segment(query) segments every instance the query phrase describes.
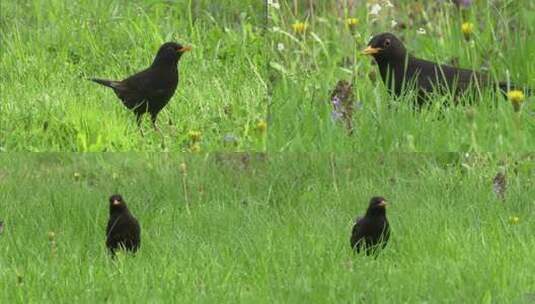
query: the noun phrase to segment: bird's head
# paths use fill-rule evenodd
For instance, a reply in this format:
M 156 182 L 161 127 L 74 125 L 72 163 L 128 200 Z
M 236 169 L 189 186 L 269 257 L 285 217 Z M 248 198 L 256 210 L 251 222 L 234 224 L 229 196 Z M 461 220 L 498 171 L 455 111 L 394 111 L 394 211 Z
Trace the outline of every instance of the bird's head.
M 112 194 L 109 199 L 110 207 L 110 214 L 116 212 L 120 212 L 127 209 L 127 208 L 126 204 L 121 195 L 117 194 Z
M 383 215 L 387 212 L 386 211 L 387 202 L 385 198 L 377 196 L 378 197 L 373 197 L 371 198 L 367 212 L 367 215 Z
M 158 64 L 162 64 L 170 66 L 176 66 L 176 65 L 181 57 L 185 52 L 191 51 L 192 48 L 189 46 L 184 46 L 178 43 L 172 42 L 166 42 L 160 47 L 154 60 L 153 65 Z
M 371 39 L 367 47 L 361 52 L 364 54 L 373 56 L 375 60 L 379 63 L 380 62 L 399 61 L 404 63 L 406 55 L 406 50 L 402 42 L 394 35 L 390 33 L 383 33 L 375 36 Z

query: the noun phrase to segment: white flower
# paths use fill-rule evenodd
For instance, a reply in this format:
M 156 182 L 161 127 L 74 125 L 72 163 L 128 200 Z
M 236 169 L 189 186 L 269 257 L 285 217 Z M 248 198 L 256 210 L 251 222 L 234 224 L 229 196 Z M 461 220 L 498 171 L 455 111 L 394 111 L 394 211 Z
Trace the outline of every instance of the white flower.
M 375 4 L 371 7 L 370 14 L 373 15 L 378 15 L 382 8 L 379 4 Z
M 387 0 L 386 2 L 385 0 L 385 6 L 390 7 L 391 8 L 395 6 L 391 3 L 391 2 Z
M 278 43 L 277 46 L 278 51 L 282 52 L 285 48 L 283 43 Z
M 278 9 L 280 8 L 280 4 L 276 1 L 278 0 L 268 0 L 267 2 L 268 6 L 275 8 L 273 9 Z
M 394 20 L 392 20 L 391 23 L 391 27 L 394 28 L 398 23 Z
M 239 141 L 238 137 L 235 135 L 231 133 L 228 133 L 224 135 L 223 140 L 226 143 L 235 143 Z
M 423 28 L 419 28 L 417 31 L 417 33 L 422 35 L 425 34 L 426 34 L 426 30 Z

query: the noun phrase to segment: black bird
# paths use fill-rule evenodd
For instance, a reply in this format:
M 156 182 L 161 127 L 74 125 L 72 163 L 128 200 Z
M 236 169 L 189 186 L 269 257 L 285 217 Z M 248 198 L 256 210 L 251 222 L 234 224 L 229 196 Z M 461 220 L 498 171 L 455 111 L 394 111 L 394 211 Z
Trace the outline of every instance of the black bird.
M 121 81 L 92 78 L 91 80 L 102 85 L 112 88 L 117 96 L 129 110 L 133 110 L 136 115 L 138 125 L 140 124 L 142 116 L 147 112 L 151 115 L 152 124 L 157 130 L 156 123 L 157 115 L 169 101 L 174 94 L 178 84 L 179 78 L 177 65 L 182 55 L 186 52 L 191 50 L 191 47 L 172 42 L 167 42 L 160 47 L 153 62 L 150 67 Z
M 389 92 L 398 96 L 402 94 L 404 87 L 416 86 L 418 95 L 418 104 L 421 106 L 426 100 L 428 93 L 435 92 L 445 93 L 450 92 L 457 95 L 466 91 L 471 88 L 480 88 L 494 85 L 491 77 L 485 74 L 466 69 L 457 68 L 451 66 L 438 64 L 433 62 L 417 58 L 410 55 L 401 41 L 394 35 L 390 33 L 383 33 L 375 36 L 369 42 L 368 47 L 363 50 L 363 54 L 372 55 L 379 67 L 381 76 Z M 505 82 L 501 82 L 497 85 L 505 94 L 509 89 L 509 85 Z
M 379 247 L 385 248 L 390 235 L 390 230 L 388 221 L 386 217 L 386 212 L 385 208 L 386 204 L 386 200 L 382 197 L 373 197 L 370 201 L 369 206 L 364 217 L 359 217 L 357 218 L 353 227 L 350 242 L 351 247 L 358 253 L 363 249 L 367 255 L 375 254 Z
M 126 204 L 121 195 L 116 194 L 109 197 L 110 209 L 110 215 L 106 231 L 107 238 L 106 245 L 112 256 L 115 256 L 115 250 L 122 249 L 133 252 L 137 251 L 140 245 L 140 226 L 137 220 L 130 212 Z

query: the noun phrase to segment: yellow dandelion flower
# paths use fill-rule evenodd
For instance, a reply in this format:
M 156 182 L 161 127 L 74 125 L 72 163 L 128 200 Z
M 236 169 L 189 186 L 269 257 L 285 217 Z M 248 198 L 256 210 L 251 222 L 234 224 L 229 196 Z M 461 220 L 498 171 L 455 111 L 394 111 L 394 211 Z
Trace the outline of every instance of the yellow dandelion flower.
M 260 132 L 261 133 L 262 133 L 266 132 L 267 128 L 267 122 L 265 120 L 261 120 L 257 123 L 256 128 L 256 130 Z
M 188 134 L 188 136 L 192 142 L 197 142 L 201 139 L 202 133 L 199 131 L 189 131 Z
M 474 28 L 474 24 L 470 22 L 464 22 L 461 26 L 461 30 L 464 35 L 466 39 L 470 39 L 469 38 L 473 32 Z
M 293 22 L 292 27 L 293 31 L 298 34 L 301 34 L 305 33 L 308 27 L 308 24 L 304 22 L 300 22 L 298 21 L 294 23 Z
M 518 90 L 512 90 L 507 93 L 507 96 L 509 100 L 512 104 L 514 109 L 516 112 L 520 111 L 521 107 L 522 104 L 525 98 L 525 97 L 522 91 Z
M 521 103 L 524 101 L 525 97 L 522 91 L 518 90 L 512 90 L 507 93 L 507 96 L 510 101 L 514 103 Z
M 198 143 L 194 143 L 194 144 L 190 146 L 190 152 L 200 152 L 201 150 L 201 148 L 199 144 Z
M 509 221 L 512 224 L 518 224 L 520 220 L 519 217 L 515 216 L 510 216 Z
M 345 24 L 346 22 L 346 26 L 347 26 L 351 29 L 353 29 L 358 25 L 359 21 L 357 18 L 347 18 Z

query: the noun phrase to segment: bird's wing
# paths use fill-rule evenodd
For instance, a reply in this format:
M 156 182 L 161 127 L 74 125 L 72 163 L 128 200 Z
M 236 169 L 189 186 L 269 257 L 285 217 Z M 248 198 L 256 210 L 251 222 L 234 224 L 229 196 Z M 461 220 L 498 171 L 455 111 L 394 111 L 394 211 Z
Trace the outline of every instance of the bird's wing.
M 355 225 L 353 227 L 353 231 L 358 231 L 361 226 L 362 226 L 364 219 L 365 218 L 358 216 L 360 217 L 357 217 L 355 221 Z
M 357 217 L 353 226 L 350 241 L 351 247 L 354 248 L 357 244 L 359 240 L 360 240 L 362 236 L 360 232 L 360 227 L 362 223 L 363 218 L 361 217 Z
M 122 83 L 127 89 L 127 93 L 133 93 L 132 96 L 128 96 L 127 99 L 132 100 L 135 106 L 141 102 L 145 99 L 149 99 L 157 97 L 160 95 L 166 95 L 159 92 L 161 91 L 165 91 L 165 87 L 166 83 L 163 82 L 160 75 L 158 74 L 156 70 L 149 68 L 131 76 L 128 78 L 123 80 Z
M 454 89 L 464 90 L 472 85 L 481 87 L 485 86 L 489 83 L 489 79 L 487 75 L 482 73 L 477 72 L 472 70 L 466 69 L 457 68 L 445 65 L 440 65 L 439 68 L 443 72 L 442 77 L 445 77 L 446 80 L 454 86 Z
M 136 218 L 132 216 L 131 218 L 132 220 L 133 225 L 132 234 L 132 239 L 137 243 L 141 242 L 140 241 L 141 228 Z
M 112 231 L 115 226 L 116 228 L 117 222 L 118 224 L 119 217 L 110 217 L 110 219 L 108 221 L 106 231 L 106 236 L 109 237 L 111 232 Z
M 153 78 L 154 79 L 153 73 L 154 73 L 152 69 L 148 68 L 133 75 L 121 81 L 130 87 L 134 87 L 140 90 L 145 90 L 146 87 L 151 84 Z
M 138 88 L 138 90 L 142 91 L 145 96 L 149 97 L 163 97 L 160 95 L 168 95 L 171 87 L 174 94 L 174 88 L 176 88 L 178 80 L 178 74 L 177 70 L 160 69 L 151 67 L 136 74 L 122 81 L 129 86 Z
M 407 83 L 404 85 L 408 86 L 415 85 L 422 90 L 429 92 L 432 91 L 435 85 L 436 75 L 436 64 L 432 62 L 416 58 L 411 58 L 408 63 L 407 70 L 407 81 L 414 81 L 417 83 Z
M 409 64 L 408 71 L 409 74 L 416 74 L 418 78 L 418 84 L 421 89 L 430 92 L 440 87 L 458 91 L 467 89 L 469 85 L 474 84 L 476 79 L 479 83 L 479 85 L 485 85 L 488 81 L 488 77 L 485 75 L 471 70 L 458 68 L 446 65 L 440 65 L 434 62 L 421 59 L 413 58 Z
M 122 100 L 123 104 L 128 108 L 131 109 L 135 108 L 144 101 L 145 96 L 141 87 L 123 80 L 119 82 L 114 82 L 113 86 L 110 86 L 114 91 L 118 98 Z

